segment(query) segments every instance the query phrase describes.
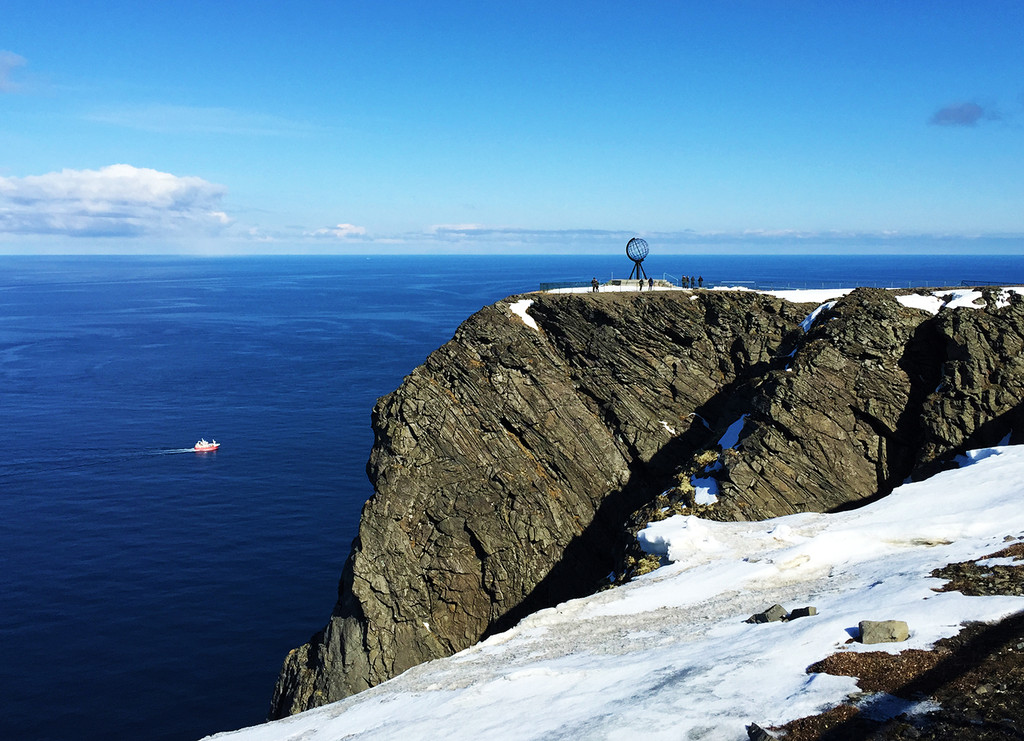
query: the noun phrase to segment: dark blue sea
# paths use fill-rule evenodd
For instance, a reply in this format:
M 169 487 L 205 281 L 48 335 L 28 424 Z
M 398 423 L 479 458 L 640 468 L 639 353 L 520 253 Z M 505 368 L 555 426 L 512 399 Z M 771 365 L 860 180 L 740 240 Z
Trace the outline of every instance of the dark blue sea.
M 274 257 L 213 259 L 94 257 L 0 257 L 0 428 L 4 436 L 0 475 L 0 739 L 190 739 L 263 721 L 282 657 L 326 623 L 362 504 L 371 492 L 364 471 L 372 440 L 370 408 L 479 307 L 546 282 L 627 276 L 632 265 L 625 256 L 594 257 Z M 654 257 L 644 265 L 651 277 L 701 275 L 708 282 L 739 280 L 815 287 L 845 283 L 949 285 L 965 280 L 1024 282 L 1024 257 Z M 213 454 L 186 452 L 199 437 L 216 438 L 223 446 Z

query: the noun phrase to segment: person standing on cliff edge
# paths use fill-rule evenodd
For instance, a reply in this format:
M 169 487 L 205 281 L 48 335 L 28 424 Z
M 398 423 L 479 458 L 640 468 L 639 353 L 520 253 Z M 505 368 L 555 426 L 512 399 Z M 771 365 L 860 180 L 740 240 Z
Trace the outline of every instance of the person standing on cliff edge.
M 599 292 L 599 283 L 595 276 L 591 281 L 592 291 L 593 292 Z

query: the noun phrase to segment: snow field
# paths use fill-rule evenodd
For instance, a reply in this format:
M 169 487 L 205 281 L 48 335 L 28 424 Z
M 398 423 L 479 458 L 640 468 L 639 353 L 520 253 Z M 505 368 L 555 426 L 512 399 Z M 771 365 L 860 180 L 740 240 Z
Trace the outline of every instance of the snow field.
M 838 514 L 799 514 L 763 522 L 719 523 L 679 515 L 651 525 L 639 536 L 644 548 L 673 562 L 624 586 L 538 612 L 511 629 L 454 656 L 419 666 L 384 684 L 343 701 L 280 721 L 217 737 L 257 741 L 292 739 L 478 739 L 481 734 L 500 739 L 746 739 L 745 724 L 777 725 L 833 706 L 857 689 L 854 678 L 806 674 L 805 667 L 835 651 L 893 651 L 927 647 L 940 638 L 955 634 L 964 620 L 996 620 L 1024 608 L 1024 597 L 966 597 L 958 593 L 932 591 L 942 583 L 928 574 L 947 563 L 977 558 L 1004 547 L 1004 537 L 1024 535 L 1024 450 L 1002 446 L 962 459 L 965 467 L 898 488 L 891 496 L 855 511 Z M 901 619 L 911 626 L 909 642 L 864 646 L 850 640 L 861 620 Z M 820 614 L 783 623 L 745 624 L 745 618 L 777 602 L 790 609 L 813 604 Z M 900 712 L 907 707 L 879 699 L 874 709 Z

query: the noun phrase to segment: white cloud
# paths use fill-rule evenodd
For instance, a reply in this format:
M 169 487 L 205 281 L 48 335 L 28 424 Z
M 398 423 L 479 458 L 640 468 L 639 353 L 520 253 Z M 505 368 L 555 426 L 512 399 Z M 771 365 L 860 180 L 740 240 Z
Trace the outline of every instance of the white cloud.
M 10 51 L 0 50 L 0 93 L 14 92 L 18 90 L 18 85 L 11 80 L 13 69 L 27 65 L 27 60 L 23 57 Z
M 432 225 L 427 229 L 428 233 L 434 234 L 449 233 L 476 233 L 482 231 L 493 231 L 493 229 L 480 224 L 470 224 L 444 224 Z
M 356 237 L 362 237 L 366 235 L 368 230 L 364 227 L 346 223 L 342 223 L 330 228 L 322 228 L 308 233 L 308 236 L 319 237 L 332 237 L 340 239 L 346 239 Z
M 248 237 L 253 240 L 259 242 L 264 242 L 268 243 L 276 241 L 275 236 L 266 232 L 258 227 L 250 227 L 245 232 Z
M 232 221 L 219 205 L 227 189 L 194 176 L 183 177 L 147 168 L 138 168 L 125 164 L 115 164 L 96 170 L 64 170 L 36 176 L 0 178 L 0 233 L 27 234 L 51 234 L 83 237 L 165 235 L 188 233 L 216 233 L 224 228 Z
M 595 229 L 539 229 L 499 226 L 495 227 L 478 224 L 436 224 L 427 228 L 425 233 L 428 237 L 443 240 L 467 240 L 513 242 L 525 244 L 538 243 L 572 243 L 627 239 L 631 236 L 635 236 L 638 232 Z

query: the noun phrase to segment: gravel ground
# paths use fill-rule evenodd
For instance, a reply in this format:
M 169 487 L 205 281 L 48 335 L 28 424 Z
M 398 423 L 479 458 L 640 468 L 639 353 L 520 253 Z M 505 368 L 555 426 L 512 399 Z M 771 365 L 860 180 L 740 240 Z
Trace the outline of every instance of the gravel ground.
M 1024 739 L 1024 611 L 995 624 L 967 624 L 958 635 L 939 641 L 932 650 L 908 650 L 896 655 L 884 652 L 836 653 L 809 667 L 807 671 L 857 677 L 862 694 L 827 712 L 768 729 L 771 737 L 796 741 L 896 740 L 901 739 L 976 741 Z M 947 565 L 932 574 L 949 580 L 941 591 L 957 591 L 972 596 L 1024 594 L 1024 543 L 1016 543 L 979 560 Z M 857 706 L 881 692 L 906 701 L 921 703 L 928 712 L 906 713 L 884 721 L 870 719 Z M 1021 561 L 1021 565 L 983 563 L 990 558 Z

